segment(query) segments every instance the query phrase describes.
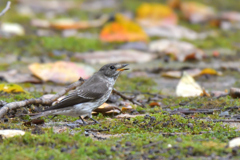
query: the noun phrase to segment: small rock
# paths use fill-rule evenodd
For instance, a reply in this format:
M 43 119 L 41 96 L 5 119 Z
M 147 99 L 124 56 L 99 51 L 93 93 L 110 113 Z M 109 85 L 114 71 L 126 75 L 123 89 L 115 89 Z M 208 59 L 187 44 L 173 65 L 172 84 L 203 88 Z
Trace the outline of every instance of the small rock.
M 188 123 L 187 126 L 192 129 L 193 128 L 193 124 L 192 123 Z
M 178 142 L 182 142 L 182 140 L 179 136 L 176 140 Z
M 125 145 L 127 146 L 131 146 L 131 142 L 126 142 Z
M 152 117 L 151 116 L 147 114 L 147 115 L 144 116 L 144 119 L 148 119 Z
M 98 149 L 98 154 L 106 154 L 106 150 L 104 149 Z
M 116 147 L 112 146 L 111 149 L 112 152 L 116 152 Z
M 86 131 L 84 132 L 85 136 L 89 136 L 90 135 L 88 131 Z
M 157 119 L 153 116 L 151 116 L 150 119 L 151 121 L 155 121 Z

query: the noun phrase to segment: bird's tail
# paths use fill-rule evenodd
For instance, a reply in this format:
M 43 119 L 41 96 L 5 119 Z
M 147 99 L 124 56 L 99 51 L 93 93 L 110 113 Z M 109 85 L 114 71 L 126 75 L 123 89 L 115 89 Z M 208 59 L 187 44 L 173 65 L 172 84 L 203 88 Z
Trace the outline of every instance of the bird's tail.
M 37 114 L 30 117 L 30 119 L 36 119 L 40 117 L 49 115 L 51 112 L 46 111 L 46 112 L 37 113 Z

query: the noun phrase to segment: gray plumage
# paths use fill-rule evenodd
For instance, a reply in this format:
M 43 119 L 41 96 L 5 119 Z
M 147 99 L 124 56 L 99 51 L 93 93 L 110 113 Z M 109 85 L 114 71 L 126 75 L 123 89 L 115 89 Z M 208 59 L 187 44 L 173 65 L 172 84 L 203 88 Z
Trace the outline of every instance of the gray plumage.
M 64 115 L 77 117 L 81 116 L 85 116 L 87 115 L 91 118 L 92 118 L 91 111 L 97 108 L 105 102 L 109 97 L 111 93 L 116 80 L 120 72 L 128 69 L 124 69 L 124 67 L 128 65 L 126 64 L 118 64 L 114 63 L 116 64 L 108 64 L 104 66 L 97 72 L 91 77 L 88 79 L 79 87 L 73 92 L 64 98 L 57 104 L 34 116 L 30 118 L 33 119 L 43 116 L 52 115 Z

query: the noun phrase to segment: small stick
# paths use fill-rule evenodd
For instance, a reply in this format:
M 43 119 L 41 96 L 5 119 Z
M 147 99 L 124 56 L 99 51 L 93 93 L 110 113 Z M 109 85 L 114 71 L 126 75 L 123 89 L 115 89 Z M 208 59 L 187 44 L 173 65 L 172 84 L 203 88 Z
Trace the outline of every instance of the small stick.
M 11 3 L 12 2 L 8 1 L 6 6 L 2 11 L 0 14 L 0 17 L 4 15 L 10 8 Z
M 64 95 L 69 92 L 69 91 L 74 89 L 79 86 L 81 86 L 84 82 L 85 81 L 81 78 L 80 77 L 79 81 L 75 82 L 70 85 L 65 89 L 59 92 L 52 97 L 53 98 L 48 99 L 40 97 L 41 98 L 32 99 L 28 99 L 23 101 L 13 102 L 7 104 L 3 106 L 0 110 L 0 118 L 2 118 L 9 110 L 14 109 L 15 109 L 26 106 L 27 105 L 35 104 L 50 105 L 60 97 Z
M 240 120 L 238 119 L 221 119 L 217 120 L 211 120 L 214 122 L 240 122 Z
M 144 108 L 145 108 L 145 105 L 137 101 L 133 98 L 128 97 L 119 92 L 115 89 L 114 88 L 112 92 L 120 96 L 122 99 L 131 101 L 132 103 L 140 106 Z

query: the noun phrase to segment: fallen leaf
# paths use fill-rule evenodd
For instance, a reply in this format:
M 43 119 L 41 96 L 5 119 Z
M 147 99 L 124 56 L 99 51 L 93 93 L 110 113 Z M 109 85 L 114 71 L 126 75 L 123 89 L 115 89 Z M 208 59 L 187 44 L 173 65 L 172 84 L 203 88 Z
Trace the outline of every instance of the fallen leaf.
M 168 0 L 167 2 L 170 7 L 176 9 L 176 8 L 179 9 L 180 7 L 181 0 Z
M 212 18 L 214 18 L 216 14 L 214 9 L 211 7 L 205 5 L 198 2 L 181 2 L 180 7 L 181 10 L 185 18 L 186 18 L 192 23 L 198 23 L 205 22 L 211 19 Z
M 30 126 L 34 124 L 35 125 L 37 125 L 44 124 L 44 120 L 42 119 L 36 119 L 26 122 L 24 122 L 23 125 L 28 126 Z
M 229 95 L 233 98 L 240 98 L 240 88 L 230 88 L 230 90 Z
M 162 105 L 161 102 L 152 102 L 148 104 L 151 106 L 149 107 L 155 107 L 156 106 L 160 107 Z
M 41 80 L 40 80 L 35 77 L 34 77 L 30 74 L 20 73 L 16 70 L 9 70 L 11 71 L 6 71 L 0 72 L 0 77 L 5 80 L 9 83 L 29 83 L 27 82 L 32 83 L 41 83 Z
M 53 132 L 57 134 L 61 133 L 66 132 L 68 128 L 65 126 L 63 127 L 53 126 Z
M 230 12 L 222 12 L 220 15 L 221 19 L 225 21 L 236 22 L 240 22 L 240 12 L 232 11 L 228 11 Z
M 177 96 L 182 97 L 191 97 L 200 96 L 203 92 L 202 88 L 198 85 L 192 77 L 185 72 L 183 72 L 183 75 L 179 82 L 177 86 L 176 91 Z
M 136 21 L 143 26 L 148 27 L 154 26 L 169 25 L 176 25 L 178 20 L 178 18 L 176 14 L 174 12 L 169 6 L 158 3 L 143 3 L 143 4 L 139 6 L 136 12 Z
M 171 78 L 181 78 L 182 74 L 182 71 L 166 71 L 168 72 L 163 72 L 161 75 L 161 76 Z M 189 69 L 184 71 L 189 75 L 193 77 L 195 77 L 199 75 L 200 75 L 201 71 L 200 69 Z
M 20 135 L 21 136 L 22 136 L 26 133 L 24 131 L 20 130 L 12 130 L 8 129 L 10 130 L 6 129 L 8 130 L 0 130 L 0 134 L 3 139 L 8 138 L 9 138 Z
M 0 84 L 0 92 L 12 93 L 16 93 L 25 92 L 23 88 L 20 86 L 16 84 Z
M 216 97 L 225 96 L 229 94 L 223 91 L 211 91 L 211 95 L 212 97 Z
M 72 29 L 85 29 L 89 28 L 98 27 L 102 26 L 109 18 L 109 16 L 105 15 L 104 15 L 99 18 L 99 19 L 84 21 L 78 21 L 71 19 L 58 19 L 50 21 L 39 19 L 34 19 L 31 21 L 31 25 L 35 27 L 48 28 L 52 28 L 61 30 Z
M 210 35 L 212 35 L 212 32 L 206 32 L 198 33 L 185 27 L 177 25 L 164 25 L 166 26 L 152 27 L 144 28 L 145 31 L 148 36 L 153 37 L 164 37 L 169 38 L 180 39 L 184 38 L 192 40 L 203 39 L 207 38 Z
M 101 63 L 99 64 L 114 63 L 133 62 L 140 63 L 147 62 L 152 60 L 156 57 L 154 54 L 137 51 L 131 50 L 111 50 L 109 51 L 99 51 L 88 53 L 80 54 L 80 53 L 75 55 L 74 57 L 80 60 L 82 60 L 86 62 L 87 63 L 94 64 Z
M 200 96 L 207 97 L 211 97 L 211 96 L 204 88 Z
M 148 37 L 144 31 L 139 25 L 132 21 L 119 14 L 115 15 L 115 21 L 107 23 L 103 28 L 100 34 L 100 39 L 105 42 L 122 42 L 131 41 L 129 42 L 136 41 L 148 41 Z
M 222 74 L 222 73 L 215 70 L 211 68 L 206 68 L 202 70 L 198 69 L 190 69 L 184 70 L 186 73 L 193 77 L 195 77 L 203 75 L 214 75 L 221 76 Z M 182 74 L 182 71 L 178 70 L 179 71 L 171 71 L 163 72 L 161 75 L 161 76 L 171 78 L 181 78 Z
M 131 114 L 119 114 L 121 115 L 117 115 L 116 118 L 134 118 L 138 116 L 145 116 L 146 114 L 130 115 Z
M 211 68 L 206 68 L 202 70 L 200 74 L 201 75 L 206 75 L 204 74 L 213 75 L 221 76 L 222 74 L 222 73 L 215 70 Z
M 91 76 L 94 72 L 94 69 L 91 67 L 84 64 L 79 63 L 67 62 L 61 61 L 57 61 L 59 62 L 52 63 L 48 63 L 42 64 L 38 63 L 34 63 L 28 66 L 28 67 L 32 73 L 33 74 L 37 77 L 44 81 L 51 81 L 57 83 L 71 83 L 76 81 L 81 77 L 84 79 L 86 79 Z
M 229 147 L 231 148 L 238 147 L 240 146 L 240 137 L 237 137 L 229 141 L 228 146 Z
M 175 59 L 181 62 L 192 59 L 199 60 L 203 59 L 205 54 L 204 53 L 203 51 L 197 48 L 193 45 L 191 43 L 175 40 L 161 39 L 163 40 L 158 40 L 151 42 L 149 46 L 149 50 L 152 52 L 156 52 L 160 54 L 161 55 L 173 55 Z
M 20 24 L 14 23 L 1 23 L 0 27 L 0 31 L 3 32 L 8 33 L 6 34 L 11 34 L 21 36 L 25 34 L 25 30 L 24 29 Z
M 93 115 L 100 113 L 106 115 L 119 114 L 121 111 L 121 109 L 115 105 L 111 104 L 104 103 L 104 104 L 98 107 L 97 109 L 93 110 L 92 114 L 95 114 Z

